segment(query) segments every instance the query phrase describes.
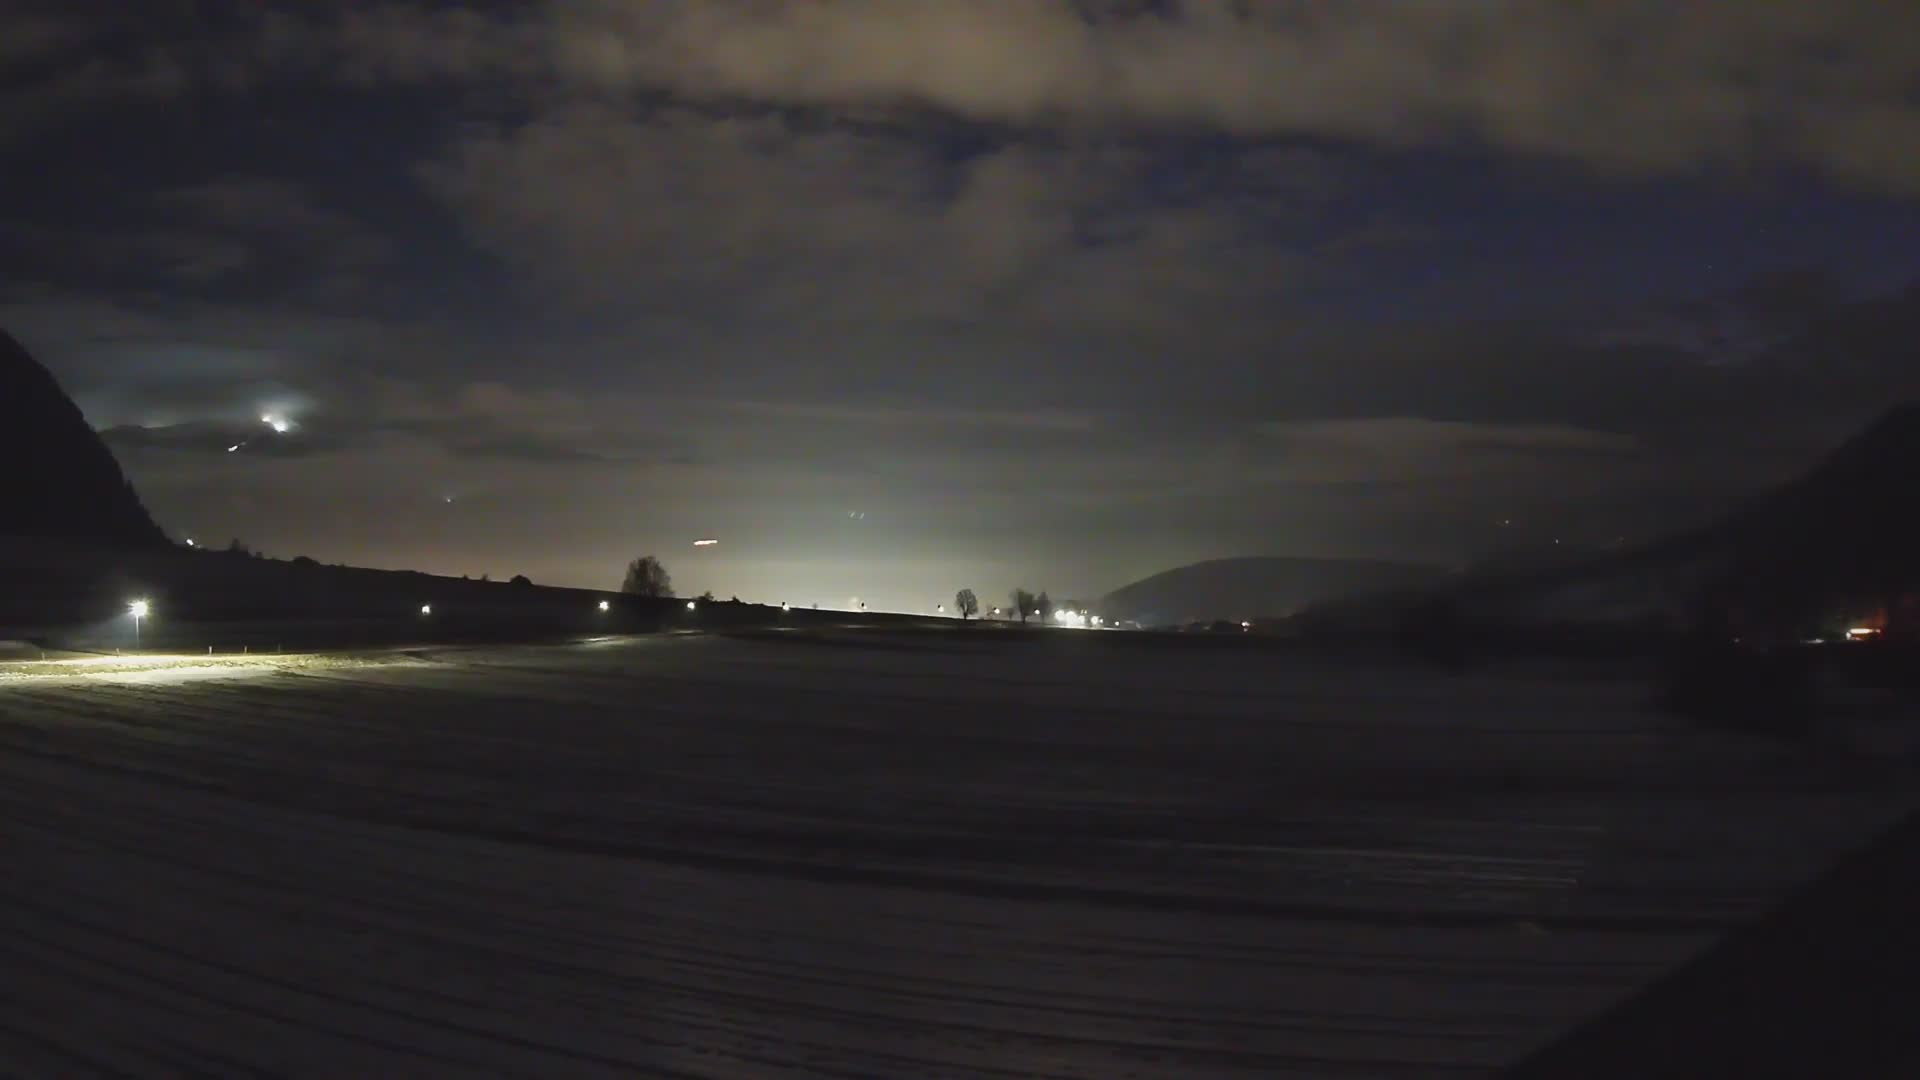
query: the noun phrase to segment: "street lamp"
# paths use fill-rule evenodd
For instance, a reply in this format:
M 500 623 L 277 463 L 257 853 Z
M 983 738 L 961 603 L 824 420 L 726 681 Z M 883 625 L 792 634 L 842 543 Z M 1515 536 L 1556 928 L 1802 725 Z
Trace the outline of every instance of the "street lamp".
M 696 601 L 692 600 L 689 600 L 686 605 L 687 610 L 691 611 L 696 610 Z
M 610 601 L 603 599 L 598 602 L 598 610 L 603 613 L 610 611 Z
M 141 630 L 142 620 L 150 613 L 150 606 L 148 601 L 144 599 L 138 599 L 130 602 L 128 610 L 134 621 L 136 642 L 136 649 L 140 648 Z
M 431 604 L 423 604 L 420 608 L 420 614 L 423 616 L 429 616 L 432 612 L 432 608 Z

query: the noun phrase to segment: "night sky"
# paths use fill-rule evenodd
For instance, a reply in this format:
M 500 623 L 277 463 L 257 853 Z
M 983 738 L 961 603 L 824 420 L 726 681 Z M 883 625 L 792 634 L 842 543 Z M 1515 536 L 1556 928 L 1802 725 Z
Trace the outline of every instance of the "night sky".
M 629 558 L 659 554 L 682 593 L 922 611 L 970 585 L 991 605 L 1016 583 L 1088 599 L 1140 576 L 1205 557 L 1251 554 L 1387 557 L 1455 564 L 1495 549 L 1552 542 L 1592 548 L 1698 521 L 1792 470 L 1920 385 L 1920 341 L 1873 328 L 1912 326 L 1920 266 L 1920 7 L 1864 0 L 1260 2 L 1256 0 L 556 0 L 552 3 L 0 3 L 0 320 L 63 380 L 174 535 L 357 564 L 613 588 Z

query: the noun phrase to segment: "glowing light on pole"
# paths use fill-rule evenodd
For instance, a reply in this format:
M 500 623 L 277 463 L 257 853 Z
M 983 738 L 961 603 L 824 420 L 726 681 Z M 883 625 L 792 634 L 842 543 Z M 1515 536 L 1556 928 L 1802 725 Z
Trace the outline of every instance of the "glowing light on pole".
M 149 614 L 150 608 L 149 602 L 144 599 L 138 599 L 131 602 L 128 610 L 134 621 L 136 644 L 136 649 L 140 647 L 142 621 Z

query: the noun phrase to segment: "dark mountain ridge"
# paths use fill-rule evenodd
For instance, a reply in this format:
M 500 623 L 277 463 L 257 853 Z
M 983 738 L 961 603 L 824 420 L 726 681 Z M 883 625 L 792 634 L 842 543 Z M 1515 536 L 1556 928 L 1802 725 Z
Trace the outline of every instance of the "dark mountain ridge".
M 14 338 L 0 329 L 0 459 L 8 466 L 0 484 L 0 536 L 87 541 L 117 547 L 158 547 L 168 542 L 147 512 L 110 451 L 50 373 Z
M 1445 580 L 1447 571 L 1433 566 L 1377 560 L 1299 558 L 1260 556 L 1207 560 L 1156 574 L 1108 593 L 1094 608 L 1100 614 L 1113 620 L 1163 623 L 1284 616 L 1321 602 L 1355 594 L 1431 588 Z

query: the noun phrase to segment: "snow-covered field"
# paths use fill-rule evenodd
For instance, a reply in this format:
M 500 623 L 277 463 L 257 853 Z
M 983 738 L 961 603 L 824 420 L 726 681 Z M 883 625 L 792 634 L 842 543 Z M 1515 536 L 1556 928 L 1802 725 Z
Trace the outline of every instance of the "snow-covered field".
M 1451 674 L 1240 650 L 1148 649 L 1062 632 L 1054 641 L 774 634 L 756 639 L 672 636 L 326 661 L 310 658 L 0 679 L 0 1072 L 55 1077 L 98 1071 L 315 1075 L 1066 1076 L 1485 1075 L 1680 962 L 1906 810 L 1910 798 L 1857 762 L 1688 730 L 1644 706 L 1647 688 L 1629 679 L 1538 669 Z

